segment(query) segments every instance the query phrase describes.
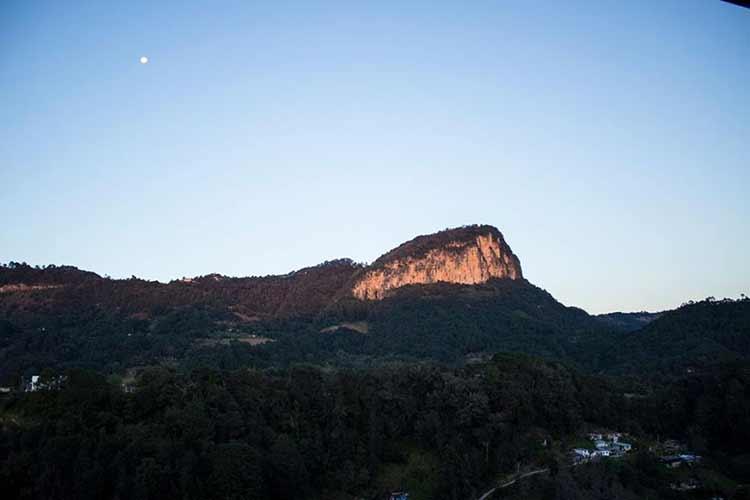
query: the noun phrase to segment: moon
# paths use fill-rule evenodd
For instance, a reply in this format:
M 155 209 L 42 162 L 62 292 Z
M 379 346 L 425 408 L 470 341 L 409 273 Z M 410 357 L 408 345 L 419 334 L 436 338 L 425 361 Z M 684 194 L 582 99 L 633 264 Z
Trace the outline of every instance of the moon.
M 149 62 L 149 58 L 145 56 L 141 56 L 139 60 L 141 64 L 147 64 Z

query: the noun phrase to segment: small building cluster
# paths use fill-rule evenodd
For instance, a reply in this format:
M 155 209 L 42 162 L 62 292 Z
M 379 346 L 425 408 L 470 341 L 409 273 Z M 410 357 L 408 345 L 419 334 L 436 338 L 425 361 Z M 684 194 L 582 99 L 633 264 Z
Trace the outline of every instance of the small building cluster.
M 687 465 L 693 465 L 701 462 L 701 456 L 690 453 L 682 453 L 684 454 L 672 455 L 668 455 L 660 457 L 660 461 L 669 468 L 675 468 L 679 467 L 684 464 Z
M 674 440 L 667 440 L 651 448 L 652 452 L 659 455 L 660 462 L 669 468 L 677 468 L 683 465 L 691 466 L 701 462 L 702 457 L 688 450 L 687 444 Z
M 23 382 L 23 390 L 26 392 L 34 392 L 42 390 L 55 390 L 60 388 L 65 380 L 66 377 L 61 375 L 54 377 L 44 382 L 40 375 L 32 375 L 28 380 Z
M 621 457 L 632 450 L 632 444 L 620 440 L 622 434 L 618 432 L 613 432 L 609 433 L 592 433 L 588 436 L 593 444 L 593 448 L 573 448 L 573 453 L 574 461 L 578 463 L 590 461 L 596 459 L 614 457 Z

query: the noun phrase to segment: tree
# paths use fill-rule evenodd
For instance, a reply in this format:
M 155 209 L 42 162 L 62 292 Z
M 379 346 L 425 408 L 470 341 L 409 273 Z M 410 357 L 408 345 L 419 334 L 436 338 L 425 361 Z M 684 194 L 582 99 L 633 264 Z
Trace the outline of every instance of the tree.
M 261 461 L 257 452 L 245 443 L 237 442 L 232 442 L 215 447 L 210 455 L 211 472 L 209 480 L 209 493 L 215 500 L 249 500 L 267 498 L 262 472 Z

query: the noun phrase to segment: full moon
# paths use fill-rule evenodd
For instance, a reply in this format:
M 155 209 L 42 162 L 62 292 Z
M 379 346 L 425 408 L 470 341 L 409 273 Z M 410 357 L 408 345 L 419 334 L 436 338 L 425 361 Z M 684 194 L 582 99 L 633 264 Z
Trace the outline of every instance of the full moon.
M 141 56 L 139 60 L 141 64 L 147 64 L 149 61 L 148 57 L 144 56 Z

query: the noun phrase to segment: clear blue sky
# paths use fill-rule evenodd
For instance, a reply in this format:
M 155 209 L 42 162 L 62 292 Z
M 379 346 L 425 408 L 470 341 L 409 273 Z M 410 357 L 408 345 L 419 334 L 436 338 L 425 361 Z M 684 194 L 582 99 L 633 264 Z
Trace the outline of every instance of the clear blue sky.
M 0 261 L 69 264 L 116 277 L 136 276 L 161 280 L 218 272 L 229 275 L 277 274 L 342 256 L 366 262 L 412 236 L 471 222 L 497 225 L 521 260 L 526 276 L 564 302 L 593 312 L 672 308 L 685 300 L 750 292 L 750 11 L 720 1 L 460 2 L 249 2 L 104 2 L 4 0 L 0 12 Z

